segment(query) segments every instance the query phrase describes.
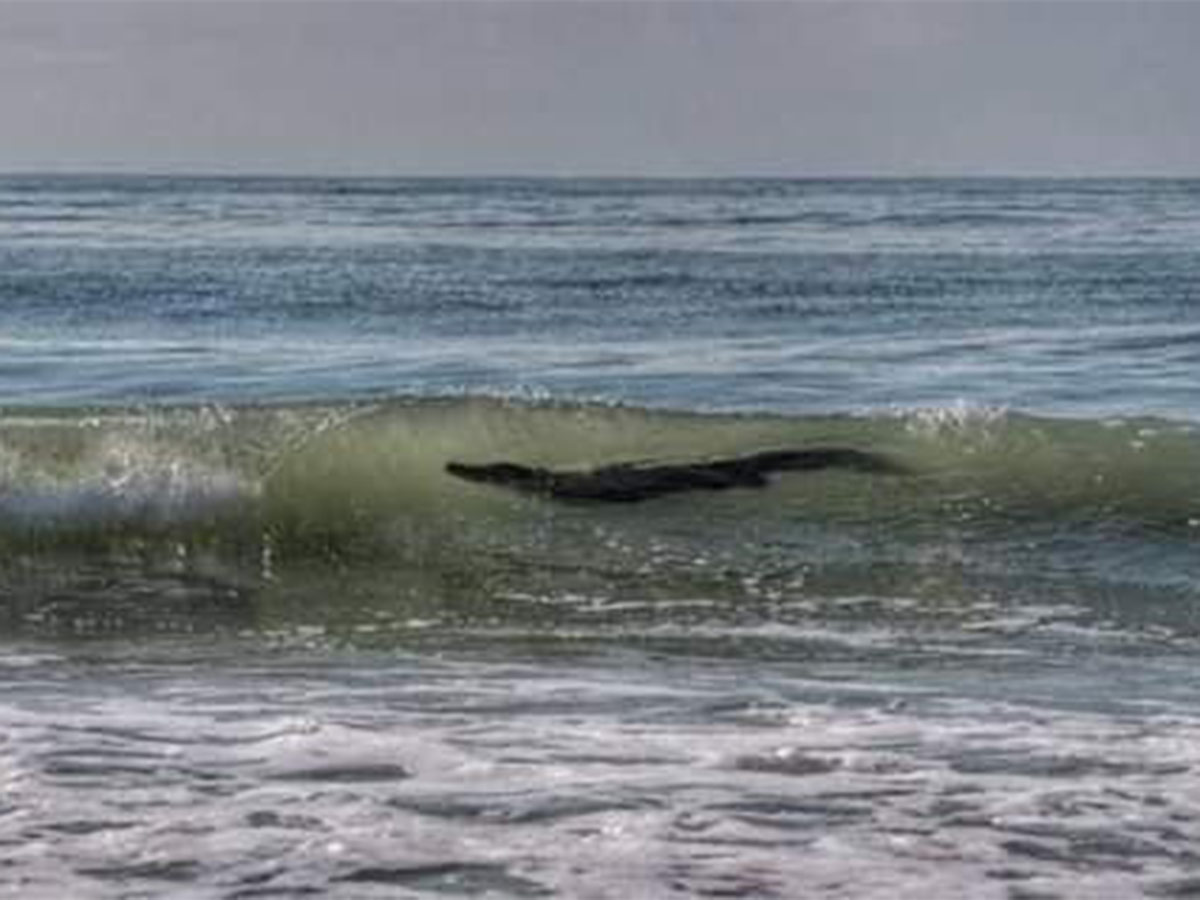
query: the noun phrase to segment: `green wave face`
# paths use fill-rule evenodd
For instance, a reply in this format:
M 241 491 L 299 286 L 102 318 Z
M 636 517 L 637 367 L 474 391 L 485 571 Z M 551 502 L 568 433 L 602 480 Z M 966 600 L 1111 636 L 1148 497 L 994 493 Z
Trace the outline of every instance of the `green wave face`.
M 370 405 L 314 405 L 11 413 L 0 416 L 0 612 L 9 629 L 93 634 L 151 630 L 319 628 L 322 632 L 387 633 L 466 627 L 566 630 L 583 624 L 616 628 L 756 616 L 861 617 L 960 625 L 996 605 L 1081 604 L 1098 617 L 1179 622 L 1200 594 L 1200 437 L 1192 427 L 1168 422 L 1052 420 L 986 410 L 945 409 L 881 415 L 813 417 L 707 415 L 592 405 L 458 398 L 396 400 Z M 886 455 L 911 471 L 906 476 L 840 471 L 779 473 L 766 487 L 680 494 L 635 504 L 563 502 L 454 479 L 444 464 L 510 461 L 559 469 L 584 469 L 621 462 L 697 460 L 812 446 L 846 446 Z M 1126 581 L 1135 560 L 1139 582 Z

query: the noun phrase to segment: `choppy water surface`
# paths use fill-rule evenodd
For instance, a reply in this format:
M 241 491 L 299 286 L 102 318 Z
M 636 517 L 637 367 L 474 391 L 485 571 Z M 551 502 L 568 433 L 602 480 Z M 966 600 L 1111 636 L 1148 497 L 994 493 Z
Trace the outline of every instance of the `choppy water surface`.
M 0 888 L 17 897 L 495 896 L 1166 897 L 1200 894 L 1200 706 L 1196 699 L 1200 627 L 1199 185 L 1172 181 L 661 182 L 0 179 Z M 671 496 L 639 504 L 560 502 L 451 478 L 444 463 L 504 460 L 568 469 L 647 460 L 681 461 L 811 446 L 849 446 L 888 457 L 904 473 L 778 473 L 767 487 Z

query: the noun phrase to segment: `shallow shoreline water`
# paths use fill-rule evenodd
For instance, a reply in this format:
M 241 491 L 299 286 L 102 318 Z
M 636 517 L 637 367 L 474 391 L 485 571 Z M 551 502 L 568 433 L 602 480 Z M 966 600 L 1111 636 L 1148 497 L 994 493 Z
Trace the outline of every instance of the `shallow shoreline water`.
M 749 681 L 746 661 L 609 649 L 592 655 L 486 650 L 441 656 L 255 650 L 257 661 L 225 651 L 156 652 L 141 646 L 131 661 L 126 647 L 9 658 L 6 668 L 23 686 L 9 697 L 7 790 L 10 888 L 25 896 L 295 896 L 597 896 L 680 894 L 691 896 L 949 896 L 1078 896 L 1185 895 L 1195 864 L 1195 681 L 1189 656 L 1159 659 L 1159 674 L 1177 679 L 1178 701 L 1147 703 L 1135 691 L 1143 663 L 1088 665 L 1073 677 L 1011 664 L 963 668 L 990 681 L 978 686 L 939 666 L 884 683 L 870 666 L 757 661 Z M 1096 688 L 1123 690 L 1097 705 Z M 58 708 L 52 718 L 40 707 L 49 697 Z

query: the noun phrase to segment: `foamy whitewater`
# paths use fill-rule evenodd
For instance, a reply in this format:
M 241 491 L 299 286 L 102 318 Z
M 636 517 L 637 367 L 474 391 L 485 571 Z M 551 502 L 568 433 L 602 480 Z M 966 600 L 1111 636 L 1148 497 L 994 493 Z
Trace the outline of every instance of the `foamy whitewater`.
M 481 897 L 1084 898 L 1200 897 L 1200 182 L 1083 180 L 682 181 L 57 178 L 0 178 L 0 893 L 23 898 Z M 766 486 L 680 493 L 638 503 L 566 501 L 453 478 L 445 463 L 513 462 L 575 472 L 618 463 L 681 463 L 813 447 L 847 447 L 888 458 L 900 471 L 775 472 Z

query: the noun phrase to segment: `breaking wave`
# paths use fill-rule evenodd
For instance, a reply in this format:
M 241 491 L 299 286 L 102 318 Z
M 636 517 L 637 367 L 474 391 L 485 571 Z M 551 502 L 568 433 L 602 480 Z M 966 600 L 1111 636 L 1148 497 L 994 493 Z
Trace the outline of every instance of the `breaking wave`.
M 239 628 L 352 621 L 547 623 L 559 627 L 579 619 L 627 624 L 638 617 L 693 622 L 699 609 L 741 616 L 770 602 L 821 616 L 846 614 L 964 621 L 1001 595 L 1009 605 L 1080 603 L 1099 614 L 1184 622 L 1200 593 L 1195 551 L 1200 538 L 1200 436 L 1190 424 L 1147 419 L 1093 421 L 1043 418 L 971 405 L 843 416 L 719 415 L 590 404 L 459 397 L 395 399 L 378 403 L 9 412 L 0 416 L 0 601 L 10 627 L 53 625 L 95 631 L 98 620 L 168 629 L 212 615 Z M 618 462 L 701 459 L 804 446 L 846 446 L 887 456 L 911 472 L 902 476 L 840 471 L 781 473 L 765 488 L 684 494 L 628 505 L 555 501 L 455 479 L 444 472 L 446 462 L 512 461 L 556 468 L 586 468 Z

